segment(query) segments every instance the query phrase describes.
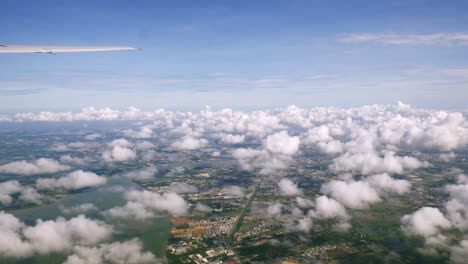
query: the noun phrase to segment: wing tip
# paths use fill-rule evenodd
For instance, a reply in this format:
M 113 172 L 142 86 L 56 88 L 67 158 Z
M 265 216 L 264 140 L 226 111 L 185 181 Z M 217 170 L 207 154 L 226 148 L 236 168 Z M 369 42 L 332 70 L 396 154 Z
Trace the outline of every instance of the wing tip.
M 51 53 L 74 52 L 81 52 L 104 51 L 115 51 L 136 50 L 142 50 L 144 49 L 139 47 L 121 46 L 35 46 L 19 45 L 9 46 L 0 44 L 0 53 Z

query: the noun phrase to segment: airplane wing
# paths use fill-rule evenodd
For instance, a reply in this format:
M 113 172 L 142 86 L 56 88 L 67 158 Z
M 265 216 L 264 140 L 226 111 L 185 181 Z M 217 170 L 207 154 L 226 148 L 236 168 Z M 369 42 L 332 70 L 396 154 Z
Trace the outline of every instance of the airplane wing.
M 9 45 L 0 45 L 0 53 L 48 53 L 52 54 L 64 52 L 84 52 L 107 51 L 111 51 L 132 50 L 137 50 L 137 48 L 128 47 L 120 46 L 43 46 Z

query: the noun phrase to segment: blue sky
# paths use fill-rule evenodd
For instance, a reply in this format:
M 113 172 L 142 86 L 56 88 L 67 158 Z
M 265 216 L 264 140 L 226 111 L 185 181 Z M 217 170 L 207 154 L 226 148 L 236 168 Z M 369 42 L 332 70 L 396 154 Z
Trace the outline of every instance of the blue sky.
M 346 107 L 367 104 L 393 103 L 399 100 L 421 107 L 456 109 L 466 108 L 468 100 L 468 1 L 298 1 L 294 0 L 274 1 L 44 1 L 3 0 L 0 12 L 0 44 L 35 45 L 117 45 L 141 47 L 144 51 L 60 54 L 0 54 L 0 112 L 51 110 L 75 110 L 88 106 L 122 108 L 133 106 L 141 108 L 198 109 L 206 105 L 216 108 L 260 109 L 295 104 L 303 107 L 330 106 Z

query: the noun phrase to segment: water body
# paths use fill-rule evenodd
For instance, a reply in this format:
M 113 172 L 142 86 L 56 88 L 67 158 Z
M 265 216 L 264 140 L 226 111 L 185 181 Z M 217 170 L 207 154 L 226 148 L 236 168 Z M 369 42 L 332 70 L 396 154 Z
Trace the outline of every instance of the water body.
M 102 212 L 116 206 L 121 206 L 126 203 L 122 196 L 122 192 L 116 191 L 114 187 L 118 186 L 126 188 L 136 188 L 140 187 L 126 178 L 110 178 L 109 183 L 105 186 L 100 188 L 88 189 L 78 193 L 71 194 L 50 204 L 40 206 L 7 211 L 29 225 L 34 225 L 37 219 L 48 220 L 54 220 L 60 216 L 68 218 L 76 216 L 78 214 L 64 214 L 63 208 L 70 208 L 85 203 L 92 203 L 100 210 L 87 213 L 87 217 L 104 221 L 114 226 L 115 233 L 113 235 L 111 240 L 105 242 L 122 241 L 138 238 L 144 243 L 144 249 L 151 252 L 160 258 L 165 258 L 165 248 L 168 238 L 170 226 L 170 216 L 164 213 L 159 217 L 142 222 L 118 220 L 109 219 L 104 216 Z M 0 263 L 62 263 L 69 254 L 59 253 L 40 256 L 35 256 L 24 259 L 0 259 Z

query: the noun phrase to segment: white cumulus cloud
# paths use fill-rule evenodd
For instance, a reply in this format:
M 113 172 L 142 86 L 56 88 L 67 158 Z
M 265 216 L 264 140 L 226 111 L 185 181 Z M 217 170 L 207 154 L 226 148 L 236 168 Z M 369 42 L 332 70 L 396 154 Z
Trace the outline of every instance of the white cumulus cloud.
M 5 173 L 11 174 L 26 175 L 49 174 L 56 173 L 62 171 L 69 170 L 70 168 L 69 166 L 61 164 L 55 160 L 47 158 L 42 158 L 29 162 L 24 160 L 20 161 L 11 162 L 0 166 L 0 172 Z
M 69 175 L 56 179 L 49 178 L 37 179 L 36 185 L 38 189 L 48 189 L 61 188 L 70 190 L 74 190 L 89 187 L 99 186 L 104 184 L 107 182 L 107 178 L 102 176 L 98 176 L 97 174 L 90 172 L 86 172 L 81 170 L 77 170 L 68 174 Z
M 281 195 L 288 196 L 295 196 L 302 195 L 302 190 L 298 188 L 297 184 L 292 181 L 293 180 L 287 179 L 281 179 L 279 183 L 278 184 L 279 190 Z

